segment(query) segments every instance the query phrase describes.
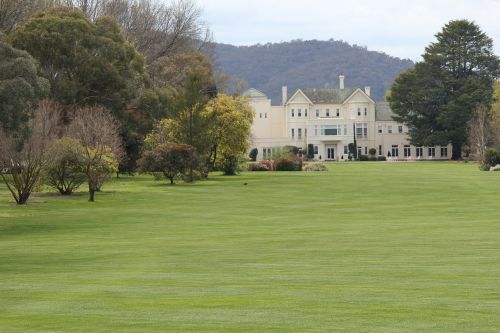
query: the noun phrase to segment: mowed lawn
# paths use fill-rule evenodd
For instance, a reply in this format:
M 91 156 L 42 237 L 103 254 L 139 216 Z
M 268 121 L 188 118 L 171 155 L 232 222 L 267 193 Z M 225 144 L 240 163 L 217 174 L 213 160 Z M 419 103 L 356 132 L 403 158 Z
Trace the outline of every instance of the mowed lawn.
M 500 332 L 500 173 L 479 172 L 476 163 L 422 162 L 418 163 L 332 163 L 327 173 L 247 173 L 234 177 L 211 175 L 208 181 L 170 186 L 146 176 L 125 177 L 106 185 L 93 204 L 88 203 L 84 190 L 73 197 L 63 198 L 51 193 L 37 194 L 27 207 L 15 207 L 4 187 L 0 186 L 0 332 Z

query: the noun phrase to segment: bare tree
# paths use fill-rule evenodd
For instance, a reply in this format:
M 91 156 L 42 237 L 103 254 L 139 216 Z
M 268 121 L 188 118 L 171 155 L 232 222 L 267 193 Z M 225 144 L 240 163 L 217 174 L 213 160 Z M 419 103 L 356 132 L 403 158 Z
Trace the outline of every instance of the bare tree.
M 0 131 L 0 173 L 2 178 L 17 204 L 21 205 L 27 203 L 30 196 L 39 181 L 44 170 L 51 157 L 50 150 L 51 141 L 56 137 L 60 130 L 60 115 L 57 107 L 54 103 L 47 101 L 43 101 L 37 110 L 34 118 L 31 123 L 30 132 L 26 138 L 20 133 L 14 134 L 10 134 Z
M 484 105 L 480 105 L 475 110 L 473 118 L 469 121 L 468 128 L 468 136 L 472 154 L 479 160 L 483 160 L 485 150 L 489 143 L 492 137 L 492 128 L 490 122 L 491 118 L 490 113 L 490 109 Z
M 84 149 L 81 155 L 81 162 L 83 171 L 87 179 L 89 190 L 89 201 L 94 202 L 95 192 L 99 190 L 103 183 L 110 178 L 110 175 L 118 170 L 118 161 L 124 157 L 124 153 L 121 140 L 119 134 L 119 126 L 117 121 L 107 109 L 97 107 L 85 107 L 74 111 L 71 122 L 67 129 L 67 136 L 79 140 Z

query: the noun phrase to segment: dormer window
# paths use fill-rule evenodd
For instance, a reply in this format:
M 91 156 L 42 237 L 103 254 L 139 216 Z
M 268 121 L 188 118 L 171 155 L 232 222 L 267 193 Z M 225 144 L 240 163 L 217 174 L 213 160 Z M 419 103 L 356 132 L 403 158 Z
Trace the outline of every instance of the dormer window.
M 367 109 L 365 106 L 364 111 L 364 115 L 367 116 Z
M 357 111 L 358 116 L 361 116 L 361 108 L 358 108 Z
M 318 109 L 316 109 L 316 117 L 320 117 L 320 110 Z
M 294 117 L 294 109 L 291 109 L 291 117 Z
M 339 117 L 340 115 L 340 109 L 337 108 L 336 111 L 336 116 Z
M 298 112 L 298 117 L 301 117 L 302 111 L 299 107 Z
M 330 117 L 330 110 L 328 109 L 326 109 L 326 117 Z
M 307 109 L 304 110 L 305 116 L 306 118 L 307 116 Z

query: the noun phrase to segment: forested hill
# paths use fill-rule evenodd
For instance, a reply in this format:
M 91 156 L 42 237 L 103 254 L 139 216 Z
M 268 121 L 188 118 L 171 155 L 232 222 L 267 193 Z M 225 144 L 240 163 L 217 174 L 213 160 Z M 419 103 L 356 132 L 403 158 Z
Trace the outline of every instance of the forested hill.
M 298 88 L 311 87 L 309 88 L 338 87 L 338 74 L 343 73 L 346 77 L 346 87 L 357 87 L 372 86 L 372 97 L 378 101 L 383 100 L 384 94 L 399 73 L 413 66 L 413 62 L 393 57 L 381 52 L 370 51 L 363 47 L 352 45 L 342 41 L 297 41 L 240 47 L 224 44 L 215 44 L 215 61 L 226 72 L 232 76 L 243 79 L 252 87 L 261 90 L 273 99 L 273 105 L 281 102 L 281 87 L 286 84 L 291 92 Z

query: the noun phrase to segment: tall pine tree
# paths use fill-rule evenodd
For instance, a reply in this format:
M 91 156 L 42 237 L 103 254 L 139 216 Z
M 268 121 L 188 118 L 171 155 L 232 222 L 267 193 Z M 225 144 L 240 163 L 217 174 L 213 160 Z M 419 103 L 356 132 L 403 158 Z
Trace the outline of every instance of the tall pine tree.
M 460 159 L 462 146 L 467 140 L 467 123 L 472 117 L 476 108 L 481 105 L 489 107 L 492 102 L 494 80 L 500 75 L 500 62 L 498 58 L 493 52 L 493 41 L 474 23 L 467 20 L 454 20 L 445 25 L 442 31 L 436 34 L 437 41 L 428 46 L 421 62 L 417 63 L 415 67 L 401 74 L 391 88 L 391 92 L 388 99 L 393 110 L 397 115 L 396 120 L 403 122 L 409 127 L 409 133 L 411 142 L 416 145 L 445 145 L 451 142 L 453 146 L 453 159 Z

